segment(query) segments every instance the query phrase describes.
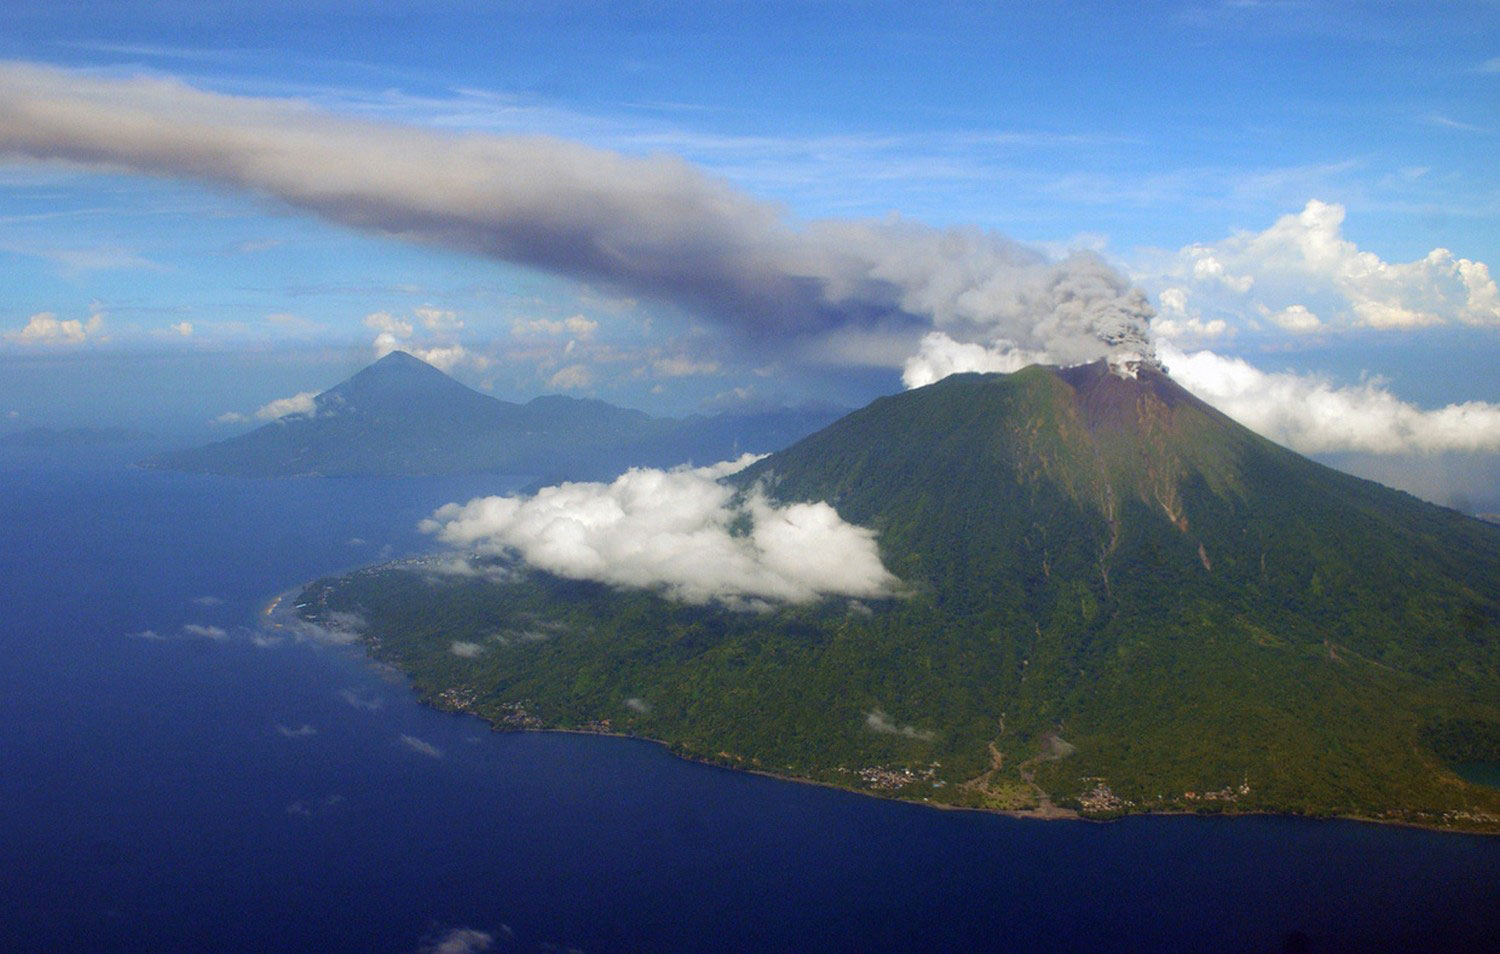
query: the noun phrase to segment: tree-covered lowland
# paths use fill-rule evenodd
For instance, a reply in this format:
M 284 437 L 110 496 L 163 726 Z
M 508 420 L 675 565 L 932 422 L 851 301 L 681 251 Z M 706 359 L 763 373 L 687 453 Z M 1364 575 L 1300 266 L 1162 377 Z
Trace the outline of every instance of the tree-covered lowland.
M 468 563 L 469 575 L 439 572 L 437 560 L 376 567 L 310 585 L 299 601 L 308 621 L 357 620 L 368 651 L 408 673 L 415 690 L 436 706 L 475 713 L 500 728 L 572 728 L 650 736 L 691 757 L 932 803 L 1004 810 L 1070 810 L 1097 817 L 1140 811 L 1273 812 L 1351 816 L 1475 830 L 1500 830 L 1500 790 L 1464 782 L 1454 765 L 1500 761 L 1500 528 L 1311 462 L 1242 428 L 1148 367 L 1129 378 L 1098 364 L 1069 369 L 1032 367 L 1011 375 L 962 375 L 875 402 L 727 480 L 786 501 L 830 501 L 844 519 L 876 530 L 884 564 L 904 582 L 901 596 L 860 602 L 837 598 L 758 611 L 674 602 L 662 594 L 552 576 L 501 556 Z

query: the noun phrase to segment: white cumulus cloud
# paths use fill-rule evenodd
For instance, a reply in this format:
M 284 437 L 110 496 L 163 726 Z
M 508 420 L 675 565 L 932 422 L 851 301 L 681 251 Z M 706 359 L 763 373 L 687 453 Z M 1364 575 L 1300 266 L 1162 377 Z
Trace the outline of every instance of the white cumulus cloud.
M 1222 318 L 1205 319 L 1193 311 L 1190 305 L 1190 292 L 1184 287 L 1172 286 L 1163 289 L 1158 296 L 1159 307 L 1158 314 L 1150 323 L 1150 331 L 1154 340 L 1183 341 L 1201 342 L 1231 333 L 1228 323 Z
M 1190 245 L 1148 267 L 1140 276 L 1163 289 L 1159 297 L 1169 324 L 1152 326 L 1159 337 L 1173 338 L 1184 320 L 1195 317 L 1205 321 L 1227 319 L 1253 328 L 1258 316 L 1274 326 L 1300 334 L 1329 326 L 1404 329 L 1446 324 L 1500 326 L 1500 292 L 1485 263 L 1457 256 L 1441 247 L 1411 262 L 1389 262 L 1343 236 L 1346 209 L 1342 205 L 1311 199 L 1300 212 L 1284 215 L 1262 232 L 1241 231 L 1215 243 Z M 1187 309 L 1189 292 L 1197 307 Z
M 873 531 L 844 522 L 828 503 L 777 504 L 756 489 L 742 495 L 718 479 L 751 464 L 756 458 L 750 456 L 704 468 L 632 469 L 611 483 L 568 483 L 543 489 L 531 497 L 487 497 L 442 507 L 420 526 L 450 545 L 492 553 L 518 555 L 532 566 L 568 578 L 594 580 L 618 586 L 661 589 L 670 597 L 687 602 L 806 602 L 830 594 L 866 597 L 892 595 L 899 583 L 882 565 Z
M 406 348 L 410 353 L 424 361 L 446 372 L 462 365 L 471 366 L 477 370 L 483 371 L 491 365 L 490 359 L 474 352 L 459 344 L 446 345 L 424 348 L 420 347 Z
M 907 389 L 925 386 L 953 374 L 971 372 L 991 373 L 995 372 L 1010 373 L 1032 364 L 1057 363 L 1046 352 L 1030 351 L 1018 348 L 1005 342 L 990 345 L 957 341 L 942 332 L 931 332 L 923 337 L 918 353 L 907 359 L 903 368 L 902 380 Z
M 560 390 L 581 390 L 590 387 L 593 381 L 592 373 L 586 365 L 580 364 L 573 364 L 562 368 L 551 376 L 547 383 L 548 387 Z
M 436 334 L 452 334 L 464 328 L 464 322 L 458 318 L 455 312 L 441 309 L 431 306 L 424 306 L 413 309 L 413 313 L 427 330 Z
M 103 316 L 98 313 L 92 314 L 86 321 L 77 319 L 58 319 L 54 313 L 44 312 L 31 315 L 24 327 L 4 335 L 5 339 L 21 345 L 64 345 L 79 344 L 99 336 L 103 330 Z
M 307 391 L 288 397 L 273 400 L 259 408 L 253 415 L 257 420 L 271 421 L 294 415 L 310 415 L 316 411 L 315 399 L 318 392 Z
M 413 310 L 413 316 L 432 338 L 421 342 L 414 340 L 416 325 L 412 320 L 385 312 L 370 313 L 364 318 L 364 325 L 378 333 L 372 345 L 377 359 L 400 349 L 446 372 L 460 366 L 468 366 L 482 372 L 491 365 L 490 359 L 448 339 L 465 325 L 454 312 L 423 306 Z
M 1211 351 L 1183 352 L 1164 344 L 1159 351 L 1173 378 L 1192 393 L 1261 435 L 1303 453 L 1356 451 L 1381 454 L 1500 451 L 1500 405 L 1475 401 L 1426 410 L 1399 399 L 1376 379 L 1342 388 L 1317 375 L 1263 371 L 1240 359 L 1221 356 Z

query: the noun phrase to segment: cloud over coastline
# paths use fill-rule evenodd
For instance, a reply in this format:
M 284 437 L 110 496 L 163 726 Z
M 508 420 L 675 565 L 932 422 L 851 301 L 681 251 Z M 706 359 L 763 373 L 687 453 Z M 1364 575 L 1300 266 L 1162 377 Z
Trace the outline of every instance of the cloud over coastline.
M 568 483 L 543 489 L 531 497 L 487 497 L 442 507 L 420 527 L 446 543 L 483 552 L 517 554 L 532 566 L 567 578 L 593 580 L 618 586 L 661 589 L 673 599 L 694 603 L 720 601 L 734 606 L 767 602 L 807 602 L 825 595 L 876 597 L 895 594 L 900 584 L 882 565 L 873 531 L 844 522 L 827 503 L 777 504 L 756 489 L 742 494 L 718 479 L 746 467 L 757 458 L 749 456 L 704 468 L 632 469 L 611 483 Z

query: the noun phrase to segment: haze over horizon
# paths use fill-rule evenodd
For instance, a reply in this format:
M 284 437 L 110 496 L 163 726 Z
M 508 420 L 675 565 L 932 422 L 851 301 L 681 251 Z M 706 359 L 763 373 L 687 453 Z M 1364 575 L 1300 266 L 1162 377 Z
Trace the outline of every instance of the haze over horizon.
M 408 3 L 385 4 L 356 19 L 333 5 L 183 17 L 126 2 L 79 23 L 50 5 L 14 4 L 0 48 L 0 216 L 9 231 L 0 258 L 12 297 L 0 317 L 0 425 L 153 422 L 221 434 L 297 405 L 379 355 L 400 347 L 501 398 L 568 392 L 662 413 L 814 399 L 851 405 L 961 369 L 1008 370 L 1032 360 L 1067 362 L 1153 346 L 1182 384 L 1276 441 L 1446 503 L 1500 496 L 1500 376 L 1493 375 L 1500 297 L 1487 265 L 1500 258 L 1493 119 L 1500 67 L 1483 39 L 1500 13 L 1478 2 L 1417 11 L 1316 4 L 1159 4 L 1138 17 L 1086 5 L 1063 17 L 951 5 L 922 13 L 878 4 L 853 19 L 829 10 L 652 8 L 623 17 L 501 8 L 476 32 L 462 13 L 419 17 Z M 396 47 L 378 40 L 396 23 L 410 40 Z

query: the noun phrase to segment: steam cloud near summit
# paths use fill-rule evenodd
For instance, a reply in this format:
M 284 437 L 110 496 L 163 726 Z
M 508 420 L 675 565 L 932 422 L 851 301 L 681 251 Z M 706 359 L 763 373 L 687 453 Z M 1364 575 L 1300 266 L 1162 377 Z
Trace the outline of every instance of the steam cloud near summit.
M 974 229 L 938 229 L 898 219 L 793 223 L 779 206 L 756 199 L 674 157 L 636 158 L 542 136 L 457 135 L 338 117 L 296 101 L 222 95 L 157 78 L 103 79 L 48 67 L 0 63 L 0 152 L 250 190 L 347 226 L 610 284 L 638 295 L 679 304 L 747 339 L 779 343 L 836 331 L 941 332 L 951 340 L 1044 351 L 1055 361 L 1072 364 L 1122 351 L 1149 352 L 1145 331 L 1152 311 L 1144 295 L 1096 257 L 1081 253 L 1059 262 L 999 235 Z
M 542 489 L 532 497 L 487 497 L 442 507 L 420 526 L 448 544 L 493 553 L 517 553 L 530 565 L 566 578 L 594 580 L 619 586 L 662 589 L 672 598 L 697 604 L 715 600 L 740 607 L 776 602 L 805 602 L 827 595 L 874 598 L 895 593 L 899 583 L 882 565 L 873 531 L 844 522 L 828 503 L 775 504 L 755 489 L 741 497 L 718 479 L 746 467 L 758 458 L 749 455 L 704 468 L 632 469 L 611 483 L 567 483 Z

